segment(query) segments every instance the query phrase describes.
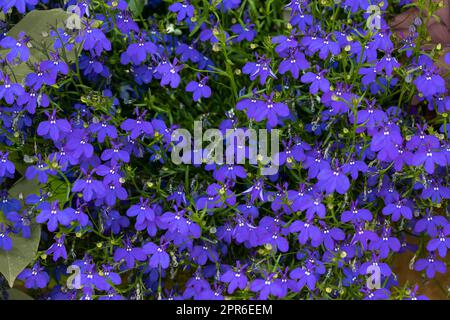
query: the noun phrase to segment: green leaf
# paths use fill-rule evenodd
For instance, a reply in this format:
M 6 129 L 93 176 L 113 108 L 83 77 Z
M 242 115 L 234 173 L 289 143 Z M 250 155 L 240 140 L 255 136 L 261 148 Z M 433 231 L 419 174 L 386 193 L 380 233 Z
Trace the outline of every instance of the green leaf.
M 41 226 L 37 224 L 31 225 L 31 234 L 29 239 L 26 239 L 18 235 L 11 234 L 11 238 L 13 242 L 13 249 L 9 251 L 0 250 L 0 272 L 6 279 L 11 287 L 13 287 L 16 277 L 35 259 L 40 239 L 41 233 Z
M 61 28 L 64 29 L 66 21 L 70 14 L 61 9 L 53 9 L 51 10 L 35 10 L 30 12 L 12 28 L 7 33 L 7 35 L 17 38 L 20 32 L 25 32 L 25 34 L 31 38 L 30 57 L 28 63 L 21 63 L 17 65 L 11 66 L 11 71 L 8 67 L 4 70 L 10 74 L 13 73 L 16 81 L 20 83 L 31 70 L 29 65 L 47 59 L 46 52 L 53 51 L 53 40 L 50 34 L 51 29 Z M 67 62 L 74 62 L 76 58 L 74 48 L 71 52 L 66 51 Z M 9 50 L 0 50 L 0 54 L 5 55 Z
M 32 44 L 41 45 L 49 47 L 52 45 L 52 38 L 50 35 L 51 28 L 65 28 L 66 19 L 71 15 L 62 9 L 54 9 L 50 10 L 34 10 L 30 12 L 24 17 L 12 28 L 7 33 L 8 36 L 17 37 L 20 32 L 24 32 L 32 39 Z
M 8 300 L 35 300 L 27 294 L 20 290 L 13 288 L 7 290 L 8 298 Z
M 9 192 L 10 196 L 16 198 L 21 199 L 25 199 L 25 197 L 31 194 L 39 194 L 40 185 L 37 179 L 29 180 L 27 180 L 27 179 L 23 177 L 17 181 L 9 190 Z
M 128 6 L 130 10 L 135 17 L 139 17 L 141 14 L 144 8 L 146 0 L 128 0 Z

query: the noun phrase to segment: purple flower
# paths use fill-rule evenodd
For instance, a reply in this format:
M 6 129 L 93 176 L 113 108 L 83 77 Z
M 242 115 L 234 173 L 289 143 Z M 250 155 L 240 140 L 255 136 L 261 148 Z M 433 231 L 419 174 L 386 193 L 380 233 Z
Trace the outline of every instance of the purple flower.
M 398 154 L 397 146 L 402 145 L 403 139 L 401 135 L 400 129 L 396 124 L 390 123 L 379 129 L 373 136 L 370 147 L 372 151 L 378 152 L 378 159 L 385 161 L 390 159 L 392 160 L 396 158 Z
M 445 257 L 447 253 L 447 249 L 450 248 L 450 223 L 448 223 L 439 233 L 437 237 L 430 240 L 427 245 L 427 250 L 431 252 L 437 250 L 440 256 L 444 258 Z
M 311 221 L 304 222 L 299 220 L 295 220 L 289 228 L 289 231 L 292 233 L 299 232 L 298 237 L 299 244 L 305 245 L 309 238 L 310 239 L 317 243 L 317 242 L 321 242 L 322 238 L 322 235 L 319 228 L 317 226 L 313 225 Z
M 351 158 L 350 161 L 342 166 L 342 170 L 344 174 L 349 174 L 349 172 L 353 180 L 357 180 L 359 172 L 363 173 L 367 173 L 368 168 L 367 164 L 363 161 L 357 160 L 353 160 L 355 159 Z
M 56 119 L 56 109 L 53 109 L 52 114 L 49 114 L 46 110 L 45 113 L 48 117 L 48 121 L 44 121 L 40 122 L 37 131 L 37 135 L 44 136 L 49 135 L 53 141 L 57 141 L 62 138 L 70 132 L 72 128 L 70 124 L 67 120 L 63 119 Z
M 108 123 L 109 118 L 104 117 L 101 121 L 94 123 L 90 124 L 89 129 L 90 133 L 96 133 L 98 142 L 102 143 L 104 142 L 106 137 L 108 137 L 111 139 L 116 139 L 118 136 L 116 127 Z
M 243 166 L 229 164 L 225 164 L 221 166 L 214 172 L 214 178 L 218 180 L 219 181 L 224 182 L 228 180 L 236 181 L 238 177 L 241 178 L 246 178 L 247 174 Z
M 317 177 L 318 181 L 317 185 L 320 189 L 325 190 L 327 194 L 334 193 L 332 192 L 336 191 L 340 194 L 345 194 L 350 187 L 350 183 L 348 177 L 344 174 L 342 169 L 336 160 L 335 169 L 325 169 L 321 170 Z
M 426 149 L 422 148 L 417 151 L 414 155 L 412 159 L 411 164 L 415 166 L 419 166 L 423 164 L 426 172 L 430 174 L 434 173 L 436 164 L 443 167 L 447 166 L 447 160 L 444 153 L 439 150 L 434 150 L 430 148 Z
M 30 40 L 28 36 L 25 35 L 25 32 L 20 32 L 17 40 L 9 36 L 3 38 L 0 42 L 0 46 L 11 50 L 6 55 L 6 60 L 9 62 L 13 62 L 17 57 L 23 62 L 27 61 L 29 57 L 30 53 L 27 45 Z M 24 0 L 17 0 L 20 2 L 24 2 Z
M 93 28 L 92 23 L 88 23 L 82 22 L 85 23 L 85 27 L 76 40 L 79 43 L 83 42 L 83 49 L 89 51 L 92 55 L 101 56 L 102 52 L 111 50 L 111 43 L 109 39 L 104 34 L 101 29 Z
M 178 2 L 173 4 L 169 6 L 169 11 L 176 13 L 177 13 L 177 18 L 178 22 L 180 22 L 188 18 L 192 18 L 194 15 L 194 6 L 192 6 L 188 1 L 184 1 L 182 2 Z
M 256 279 L 252 282 L 250 286 L 250 290 L 254 292 L 259 292 L 259 299 L 264 300 L 265 300 L 271 295 L 279 297 L 282 295 L 282 291 L 281 284 L 279 279 L 274 279 L 274 274 L 272 273 L 264 279 Z
M 47 248 L 46 254 L 49 255 L 53 255 L 53 261 L 56 262 L 59 258 L 63 258 L 65 261 L 67 258 L 67 253 L 66 249 L 64 245 L 65 240 L 65 236 L 63 233 L 60 237 L 56 236 L 54 237 L 55 243 L 54 242 L 48 250 Z
M 448 220 L 445 217 L 438 215 L 433 216 L 428 212 L 426 216 L 423 218 L 417 221 L 414 228 L 414 232 L 416 232 L 420 233 L 426 231 L 427 234 L 432 237 L 436 237 L 438 234 L 438 230 L 439 228 L 443 228 L 448 224 Z
M 374 67 L 362 68 L 360 68 L 359 73 L 361 75 L 363 75 L 361 83 L 366 86 L 371 84 L 375 82 L 378 70 L 376 66 L 372 66 Z
M 76 209 L 70 208 L 70 207 L 65 209 L 67 215 L 71 216 L 73 219 L 73 221 L 77 221 L 81 227 L 86 227 L 89 223 L 89 216 L 85 213 L 84 209 L 85 205 L 81 205 L 79 198 L 77 201 L 77 205 Z
M 308 168 L 308 178 L 311 179 L 317 177 L 317 176 L 321 171 L 326 170 L 330 170 L 330 164 L 327 159 L 326 161 L 324 158 L 322 152 L 319 148 L 315 148 L 315 149 L 308 153 L 307 154 L 306 159 L 303 165 L 307 170 Z
M 316 276 L 312 269 L 304 267 L 299 267 L 301 268 L 296 268 L 291 271 L 290 276 L 293 279 L 298 279 L 297 286 L 296 290 L 299 291 L 306 285 L 310 291 L 315 290 L 315 287 L 317 280 Z
M 411 208 L 407 205 L 405 200 L 398 199 L 396 202 L 386 205 L 382 210 L 383 215 L 391 215 L 392 221 L 396 221 L 400 220 L 401 216 L 408 220 L 412 219 L 412 212 Z
M 74 129 L 68 137 L 67 142 L 64 148 L 71 152 L 72 157 L 75 162 L 83 156 L 86 158 L 91 158 L 94 153 L 94 147 L 89 142 L 90 138 L 86 130 L 82 129 Z M 76 163 L 71 163 L 74 164 Z
M 130 162 L 130 156 L 128 152 L 120 149 L 121 145 L 117 145 L 113 143 L 113 148 L 111 149 L 106 149 L 102 152 L 101 157 L 102 160 L 105 161 L 111 160 L 117 162 L 122 161 L 126 163 Z
M 34 90 L 35 89 L 30 89 L 30 91 L 29 92 L 25 92 L 20 96 L 17 99 L 17 104 L 21 106 L 25 106 L 26 110 L 31 114 L 35 113 L 37 107 L 47 107 L 50 103 L 49 97 L 44 93 L 39 93 Z
M 312 239 L 312 244 L 314 247 L 319 245 L 322 241 L 323 238 L 323 243 L 326 249 L 332 251 L 334 250 L 336 245 L 335 242 L 337 241 L 341 241 L 345 239 L 345 233 L 340 229 L 336 227 L 329 228 L 321 221 L 318 222 L 323 226 L 322 235 L 322 239 L 321 239 L 317 242 L 313 241 Z
M 184 65 L 177 65 L 178 61 L 176 57 L 173 62 L 173 64 L 169 62 L 165 61 L 160 63 L 157 67 L 156 70 L 161 76 L 161 83 L 160 81 L 161 86 L 165 86 L 169 84 L 170 84 L 171 88 L 177 88 L 181 80 L 181 79 L 178 73 L 183 69 Z
M 109 231 L 113 234 L 118 234 L 122 231 L 121 230 L 126 228 L 129 227 L 130 223 L 129 219 L 127 217 L 120 215 L 119 211 L 113 210 L 103 210 L 103 212 L 102 212 L 105 225 L 105 232 Z
M 156 55 L 158 50 L 157 46 L 153 42 L 145 40 L 145 36 L 141 35 L 139 38 L 137 43 L 133 43 L 129 45 L 126 51 L 121 54 L 121 64 L 125 65 L 132 62 L 136 65 L 140 64 L 146 60 L 149 54 Z
M 48 274 L 43 270 L 45 269 L 38 264 L 40 263 L 36 263 L 31 269 L 27 268 L 20 273 L 17 278 L 25 282 L 25 286 L 26 288 L 35 289 L 41 288 L 41 289 L 46 287 L 50 280 L 50 278 Z
M 8 236 L 9 232 L 9 231 L 2 222 L 1 224 L 0 222 L 0 248 L 6 251 L 10 251 L 13 247 L 12 239 Z
M 3 77 L 3 83 L 0 87 L 0 99 L 3 98 L 7 102 L 5 103 L 11 104 L 25 93 L 25 91 L 21 85 L 16 83 L 11 83 L 8 75 L 2 76 L 0 72 L 0 81 Z
M 152 135 L 154 132 L 153 126 L 152 126 L 151 122 L 144 120 L 147 111 L 145 111 L 141 114 L 139 114 L 139 111 L 136 107 L 135 111 L 137 118 L 136 120 L 132 119 L 127 119 L 121 124 L 120 128 L 124 130 L 130 132 L 130 138 L 134 140 L 135 139 L 137 138 L 142 134 Z
M 268 123 L 271 127 L 275 127 L 279 122 L 279 117 L 283 118 L 289 116 L 290 112 L 288 107 L 285 103 L 279 102 L 274 102 L 273 99 L 274 93 L 272 92 L 269 96 L 263 95 L 265 99 L 264 104 L 261 104 L 261 107 L 256 111 L 254 116 L 255 120 L 259 122 L 267 118 Z
M 36 217 L 36 223 L 46 223 L 49 231 L 53 232 L 57 230 L 59 224 L 65 226 L 69 225 L 72 220 L 72 218 L 66 210 L 60 210 L 59 205 L 57 200 L 50 204 L 45 201 L 41 206 L 41 211 Z
M 237 289 L 243 290 L 247 287 L 248 280 L 245 274 L 245 271 L 247 267 L 247 265 L 245 265 L 241 266 L 239 261 L 237 261 L 235 270 L 231 269 L 230 269 L 223 274 L 221 276 L 220 281 L 227 283 L 228 283 L 228 287 L 227 291 L 230 295 L 231 294 Z
M 165 250 L 166 250 L 167 244 L 163 244 L 159 246 L 151 242 L 149 242 L 144 245 L 142 249 L 148 255 L 152 255 L 149 261 L 149 266 L 153 268 L 157 268 L 157 267 L 161 266 L 162 269 L 166 269 L 169 267 L 170 259 L 169 254 L 167 254 Z
M 290 50 L 289 57 L 281 62 L 279 68 L 279 72 L 280 74 L 284 74 L 289 71 L 295 79 L 298 79 L 300 70 L 304 70 L 309 68 L 310 66 L 309 62 L 306 59 L 304 54 L 298 50 Z
M 340 48 L 338 43 L 334 41 L 331 41 L 329 36 L 324 37 L 326 38 L 315 37 L 315 39 L 311 39 L 309 44 L 308 41 L 304 42 L 308 47 L 311 52 L 312 53 L 319 52 L 318 57 L 323 60 L 327 59 L 327 58 L 330 53 L 335 56 L 339 54 L 340 52 Z
M 72 188 L 72 192 L 82 192 L 84 201 L 89 201 L 93 199 L 97 199 L 101 198 L 105 196 L 107 191 L 104 185 L 98 180 L 92 178 L 93 171 L 92 173 L 88 173 L 84 179 L 79 179 L 75 181 Z
M 365 298 L 364 296 L 364 300 L 385 300 L 389 299 L 389 292 L 387 289 L 383 288 L 379 289 L 376 289 L 372 291 L 369 291 L 367 292 Z
M 192 248 L 191 253 L 191 258 L 199 265 L 205 265 L 209 259 L 212 263 L 216 263 L 220 260 L 219 259 L 217 252 L 213 247 L 205 243 L 201 244 L 203 245 L 197 245 Z
M 326 70 L 321 70 L 323 71 L 320 71 L 316 74 L 312 72 L 308 72 L 301 77 L 301 82 L 306 83 L 311 83 L 309 90 L 310 94 L 316 94 L 319 92 L 319 88 L 324 93 L 329 91 L 330 89 L 330 82 L 325 78 L 324 77 L 325 72 L 326 74 Z
M 446 265 L 444 262 L 440 261 L 435 258 L 434 254 L 430 254 L 427 258 L 423 259 L 419 259 L 415 264 L 414 269 L 418 271 L 421 271 L 426 269 L 426 274 L 429 279 L 434 278 L 437 271 L 438 272 L 444 274 L 446 273 Z
M 377 241 L 379 237 L 378 236 L 374 231 L 368 230 L 365 229 L 363 224 L 357 224 L 355 227 L 355 232 L 351 242 L 352 245 L 357 243 L 359 242 L 362 246 L 364 250 L 368 250 L 368 244 L 369 244 L 374 241 Z
M 231 28 L 232 32 L 239 36 L 233 40 L 236 42 L 241 42 L 245 40 L 249 42 L 253 41 L 257 34 L 256 30 L 254 29 L 255 25 L 256 24 L 249 24 L 242 26 L 244 25 L 238 24 L 234 24 Z
M 125 188 L 122 187 L 121 184 L 116 184 L 112 182 L 108 183 L 110 184 L 104 185 L 106 191 L 104 197 L 104 202 L 109 206 L 114 206 L 116 203 L 117 199 L 121 200 L 125 200 L 128 198 L 128 194 Z
M 445 81 L 440 75 L 436 73 L 432 70 L 427 70 L 422 74 L 417 77 L 414 81 L 414 83 L 419 91 L 426 97 L 438 94 L 444 93 L 446 90 Z
M 42 69 L 45 70 L 50 73 L 54 80 L 55 82 L 59 73 L 64 74 L 62 75 L 67 75 L 69 71 L 69 67 L 65 62 L 61 60 L 58 53 L 56 52 L 50 52 L 50 60 L 48 60 L 42 61 L 41 66 Z
M 358 203 L 357 202 L 353 202 L 352 201 L 351 206 L 349 211 L 344 211 L 341 216 L 341 221 L 344 223 L 351 221 L 353 224 L 366 221 L 371 221 L 372 219 L 372 215 L 370 211 L 366 209 L 358 209 L 357 207 Z
M 7 219 L 12 222 L 14 223 L 13 229 L 15 233 L 22 233 L 23 238 L 30 238 L 31 234 L 31 229 L 30 227 L 31 223 L 31 219 L 30 215 L 27 211 L 23 211 L 22 215 L 14 211 L 10 211 L 5 214 Z
M 15 167 L 13 162 L 8 159 L 9 152 L 2 153 L 4 152 L 0 151 L 0 178 L 2 177 L 9 176 L 13 176 L 15 172 Z
M 199 82 L 193 81 L 189 82 L 187 86 L 186 87 L 186 91 L 189 92 L 193 92 L 193 100 L 196 101 L 201 100 L 199 99 L 203 97 L 208 99 L 211 95 L 211 91 L 210 87 L 206 85 L 207 80 L 208 82 L 208 77 L 203 77 Z M 198 77 L 200 77 L 199 74 Z
M 114 253 L 114 261 L 119 262 L 123 260 L 124 260 L 128 269 L 132 269 L 135 265 L 135 261 L 142 261 L 140 262 L 147 260 L 147 256 L 145 250 L 141 248 L 133 247 L 130 241 L 128 239 L 123 242 L 124 246 L 124 248 L 117 248 Z
M 440 203 L 444 199 L 450 199 L 450 188 L 442 186 L 436 182 L 432 182 L 426 187 L 424 187 L 421 195 L 423 199 L 425 199 L 429 198 L 435 203 Z
M 160 217 L 160 221 L 163 229 L 167 229 L 171 232 L 176 232 L 182 235 L 187 235 L 191 236 L 195 238 L 199 238 L 201 234 L 201 230 L 200 226 L 184 216 L 185 210 L 179 210 L 174 206 L 174 212 L 166 212 Z
M 379 252 L 380 258 L 384 259 L 388 257 L 390 251 L 397 252 L 400 250 L 401 246 L 400 242 L 396 237 L 392 237 L 390 236 L 391 232 L 391 228 L 384 228 L 382 236 L 377 240 L 370 243 L 369 248 L 371 250 L 378 250 Z
M 260 84 L 263 85 L 265 84 L 268 77 L 273 77 L 271 78 L 277 79 L 276 75 L 271 71 L 270 64 L 271 60 L 267 59 L 263 56 L 261 57 L 257 58 L 257 62 L 247 62 L 244 66 L 242 70 L 243 74 L 249 74 L 250 76 L 250 80 L 254 81 L 257 77 L 260 77 Z
M 383 70 L 385 70 L 386 75 L 391 78 L 393 69 L 400 67 L 400 63 L 398 63 L 397 59 L 391 55 L 391 52 L 386 52 L 385 56 L 380 60 L 376 63 L 376 68 L 379 73 Z
M 276 52 L 280 55 L 284 54 L 282 53 L 284 52 L 298 47 L 298 43 L 296 39 L 296 35 L 292 34 L 292 35 L 288 37 L 283 35 L 272 37 L 272 43 L 277 45 L 275 48 L 275 52 Z

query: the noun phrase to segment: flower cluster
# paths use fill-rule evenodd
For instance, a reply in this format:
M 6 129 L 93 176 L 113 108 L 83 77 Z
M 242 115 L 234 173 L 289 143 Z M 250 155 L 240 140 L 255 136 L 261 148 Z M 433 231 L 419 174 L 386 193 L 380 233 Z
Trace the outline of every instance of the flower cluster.
M 8 33 L 0 40 L 0 252 L 13 250 L 16 239 L 32 237 L 32 228 L 41 228 L 38 253 L 18 278 L 37 298 L 56 299 L 254 299 L 426 299 L 417 292 L 424 284 L 399 283 L 393 261 L 405 251 L 413 252 L 412 267 L 429 279 L 446 273 L 450 246 L 449 130 L 450 98 L 448 91 L 450 55 L 444 45 L 431 47 L 425 43 L 427 27 L 416 20 L 406 35 L 391 31 L 386 17 L 414 4 L 407 1 L 365 1 L 267 0 L 266 6 L 257 6 L 254 1 L 224 0 L 215 5 L 198 0 L 151 1 L 138 13 L 124 1 L 71 0 L 65 6 L 76 6 L 82 28 L 69 29 L 67 25 L 51 26 L 47 33 L 52 45 L 43 47 L 24 30 L 16 36 Z M 192 128 L 194 121 L 201 121 L 204 127 L 222 130 L 279 129 L 282 134 L 276 174 L 266 176 L 261 173 L 266 165 L 259 156 L 256 164 L 238 158 L 236 164 L 213 163 L 176 165 L 171 161 L 172 133 L 178 128 Z M 50 8 L 45 0 L 3 0 L 0 5 L 9 22 L 31 10 Z M 379 28 L 367 25 L 369 5 L 380 7 Z M 75 266 L 80 271 L 79 288 L 67 282 L 67 269 Z M 366 286 L 374 267 L 379 270 L 381 287 Z M 431 1 L 424 7 L 430 14 L 441 6 Z M 448 66 L 437 63 L 442 55 Z

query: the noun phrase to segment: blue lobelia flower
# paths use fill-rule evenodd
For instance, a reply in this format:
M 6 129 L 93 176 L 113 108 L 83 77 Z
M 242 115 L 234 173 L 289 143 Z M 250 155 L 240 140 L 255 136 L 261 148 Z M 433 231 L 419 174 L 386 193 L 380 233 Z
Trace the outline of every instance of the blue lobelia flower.
M 141 34 L 138 39 L 138 43 L 131 43 L 128 47 L 126 51 L 121 54 L 121 63 L 124 65 L 128 64 L 131 62 L 136 65 L 139 65 L 147 59 L 148 55 L 156 55 L 158 51 L 157 47 L 154 43 L 150 41 L 146 41 L 145 35 Z
M 73 219 L 69 212 L 60 209 L 59 206 L 58 200 L 51 203 L 45 202 L 41 205 L 41 211 L 36 217 L 36 223 L 46 223 L 49 231 L 52 232 L 56 231 L 59 225 L 68 226 Z
M 237 289 L 243 290 L 247 287 L 248 280 L 245 274 L 247 267 L 247 265 L 245 265 L 241 266 L 239 261 L 236 262 L 236 267 L 234 270 L 230 268 L 230 269 L 221 275 L 220 280 L 221 281 L 227 283 L 228 283 L 228 287 L 227 291 L 230 295 L 231 294 Z
M 342 168 L 336 159 L 334 168 L 326 169 L 321 170 L 317 176 L 318 180 L 317 186 L 322 190 L 326 191 L 327 194 L 333 193 L 335 191 L 341 194 L 345 194 L 350 186 L 350 182 L 348 178 L 344 173 Z
M 9 152 L 2 153 L 4 152 L 0 151 L 0 177 L 11 177 L 14 175 L 15 171 L 15 166 L 13 162 L 8 159 Z
M 29 37 L 25 35 L 25 32 L 20 32 L 17 40 L 12 37 L 8 36 L 4 38 L 0 41 L 0 46 L 10 50 L 6 56 L 6 61 L 12 63 L 17 57 L 20 61 L 24 62 L 28 60 L 30 53 L 28 46 L 27 46 L 30 39 Z
M 5 99 L 6 103 L 11 104 L 15 101 L 25 93 L 25 91 L 22 86 L 22 85 L 15 83 L 11 83 L 11 82 L 8 75 L 3 76 L 1 72 L 0 73 L 0 80 L 3 80 L 3 84 L 0 85 L 0 99 Z
M 153 242 L 149 242 L 145 244 L 144 245 L 142 249 L 147 255 L 151 255 L 151 257 L 149 261 L 149 266 L 153 268 L 157 268 L 157 267 L 161 266 L 162 269 L 166 269 L 169 267 L 170 261 L 170 257 L 168 253 L 166 251 L 168 244 L 169 243 L 163 243 L 159 246 L 153 243 Z
M 199 82 L 196 81 L 192 81 L 187 84 L 186 89 L 187 92 L 193 92 L 193 99 L 196 103 L 201 97 L 208 98 L 211 96 L 211 90 L 209 86 L 205 84 L 208 80 L 208 77 L 204 77 L 200 79 L 200 75 L 198 73 Z
M 430 254 L 427 258 L 418 259 L 414 266 L 414 270 L 420 271 L 425 270 L 426 276 L 430 279 L 434 278 L 437 272 L 444 274 L 446 273 L 446 268 L 447 270 L 445 263 L 442 261 L 437 260 L 434 254 Z
M 67 258 L 67 252 L 64 244 L 65 240 L 65 236 L 63 233 L 60 237 L 56 236 L 54 238 L 55 242 L 51 245 L 49 249 L 46 250 L 46 254 L 49 255 L 53 255 L 53 261 L 56 262 L 59 258 L 63 258 L 65 261 Z
M 8 251 L 12 250 L 13 246 L 13 244 L 12 240 L 8 235 L 10 231 L 7 228 L 3 223 L 0 223 L 0 248 L 6 251 Z
M 136 261 L 144 261 L 148 258 L 146 253 L 144 249 L 136 247 L 133 247 L 129 239 L 123 241 L 124 248 L 117 248 L 114 253 L 114 261 L 118 262 L 125 261 L 126 267 L 131 270 L 134 266 Z
M 450 247 L 450 223 L 448 223 L 445 227 L 444 226 L 440 232 L 439 232 L 437 237 L 430 240 L 427 245 L 427 250 L 430 252 L 435 251 L 437 250 L 439 254 L 442 258 L 446 258 L 447 251 Z
M 194 6 L 192 5 L 187 1 L 182 1 L 184 2 L 178 2 L 173 4 L 169 6 L 169 11 L 176 13 L 177 13 L 177 21 L 180 22 L 186 19 L 191 18 L 194 16 Z
M 25 282 L 25 287 L 32 289 L 41 289 L 46 287 L 50 280 L 49 275 L 44 271 L 44 267 L 42 267 L 37 263 L 31 268 L 27 268 L 20 273 L 17 278 Z
M 48 136 L 55 142 L 61 140 L 66 135 L 71 132 L 72 128 L 69 122 L 65 119 L 56 119 L 56 109 L 54 109 L 50 115 L 47 111 L 43 112 L 47 115 L 48 119 L 49 120 L 40 122 L 37 129 L 37 134 L 41 136 Z
M 260 84 L 263 85 L 266 83 L 268 77 L 272 78 L 277 79 L 276 75 L 273 72 L 270 67 L 271 59 L 268 59 L 263 56 L 259 57 L 257 55 L 257 62 L 247 62 L 244 66 L 242 70 L 244 74 L 250 74 L 250 80 L 254 81 L 258 76 L 260 79 Z
M 317 94 L 319 92 L 319 88 L 324 93 L 329 91 L 330 89 L 330 82 L 325 78 L 324 77 L 326 70 L 321 70 L 320 72 L 317 66 L 317 73 L 309 72 L 305 73 L 301 78 L 301 82 L 306 83 L 310 83 L 309 93 L 313 94 Z

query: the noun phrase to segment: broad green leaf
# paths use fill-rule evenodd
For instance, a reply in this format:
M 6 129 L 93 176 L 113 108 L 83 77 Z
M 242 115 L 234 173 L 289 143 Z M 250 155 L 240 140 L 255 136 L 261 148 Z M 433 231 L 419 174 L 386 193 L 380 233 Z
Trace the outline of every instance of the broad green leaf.
M 139 17 L 141 14 L 144 8 L 146 0 L 128 0 L 128 6 L 130 10 L 135 17 Z
M 31 70 L 29 66 L 30 65 L 48 58 L 45 53 L 53 50 L 53 40 L 50 34 L 51 29 L 61 28 L 64 29 L 66 21 L 70 14 L 61 9 L 53 9 L 51 10 L 35 10 L 30 12 L 12 28 L 7 33 L 7 35 L 16 38 L 20 32 L 25 32 L 31 39 L 30 57 L 28 63 L 23 63 L 13 66 L 12 67 L 12 72 L 9 68 L 5 68 L 6 72 L 11 73 L 14 73 L 16 81 L 20 83 Z M 66 56 L 69 63 L 74 62 L 76 58 L 74 48 L 71 52 L 66 51 Z M 4 55 L 10 50 L 1 50 L 0 54 Z
M 13 288 L 7 290 L 8 298 L 8 300 L 35 300 L 27 294 L 20 290 Z
M 40 185 L 37 179 L 29 180 L 27 180 L 27 179 L 23 177 L 17 181 L 14 185 L 14 186 L 9 189 L 9 193 L 11 197 L 12 197 L 20 199 L 25 199 L 28 195 L 33 194 L 39 194 Z
M 30 12 L 24 17 L 12 28 L 7 33 L 7 35 L 16 38 L 20 32 L 25 32 L 32 40 L 33 47 L 37 47 L 41 46 L 50 48 L 52 45 L 52 38 L 49 31 L 53 28 L 65 28 L 66 19 L 71 15 L 62 9 L 53 9 L 51 10 L 34 10 Z
M 41 233 L 41 227 L 37 224 L 33 224 L 31 227 L 31 235 L 29 239 L 26 239 L 18 235 L 11 234 L 11 238 L 13 242 L 13 249 L 9 251 L 0 250 L 0 272 L 6 279 L 11 287 L 13 287 L 16 277 L 35 259 L 40 239 Z

